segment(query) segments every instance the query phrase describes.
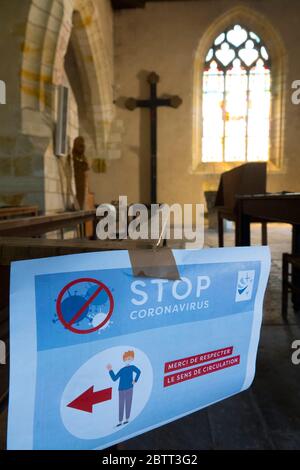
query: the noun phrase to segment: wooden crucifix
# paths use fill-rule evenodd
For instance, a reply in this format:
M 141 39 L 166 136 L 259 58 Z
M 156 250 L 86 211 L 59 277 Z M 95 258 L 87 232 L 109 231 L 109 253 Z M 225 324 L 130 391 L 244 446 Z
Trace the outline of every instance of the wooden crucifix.
M 125 103 L 126 108 L 132 111 L 138 107 L 143 108 L 149 108 L 150 112 L 151 128 L 150 137 L 151 135 L 151 204 L 157 204 L 157 108 L 164 106 L 175 108 L 177 108 L 181 105 L 182 101 L 179 96 L 173 96 L 166 98 L 159 98 L 157 95 L 157 84 L 159 81 L 159 76 L 154 72 L 152 72 L 148 75 L 147 80 L 150 85 L 150 98 L 144 100 L 142 99 L 128 98 Z

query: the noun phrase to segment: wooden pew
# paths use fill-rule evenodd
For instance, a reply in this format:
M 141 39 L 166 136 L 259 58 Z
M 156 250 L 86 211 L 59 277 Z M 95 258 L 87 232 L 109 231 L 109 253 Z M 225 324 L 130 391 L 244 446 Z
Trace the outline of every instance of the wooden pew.
M 10 219 L 15 217 L 28 216 L 37 216 L 38 214 L 38 206 L 34 205 L 32 206 L 10 206 L 0 207 L 0 219 Z
M 84 227 L 85 222 L 92 221 L 95 225 L 96 221 L 96 210 L 90 210 L 86 211 L 65 212 L 57 214 L 31 217 L 27 217 L 9 220 L 0 221 L 0 236 L 16 236 L 16 234 L 20 237 L 29 237 L 40 236 L 50 232 L 58 230 L 60 231 L 66 228 L 79 226 Z M 82 235 L 84 235 L 84 228 L 82 228 Z

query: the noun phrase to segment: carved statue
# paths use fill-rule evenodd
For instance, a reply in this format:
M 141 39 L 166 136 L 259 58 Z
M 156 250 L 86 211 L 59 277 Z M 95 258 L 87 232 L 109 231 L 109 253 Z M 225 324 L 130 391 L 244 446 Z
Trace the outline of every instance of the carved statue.
M 79 136 L 74 140 L 72 152 L 74 171 L 75 180 L 76 194 L 77 199 L 80 209 L 85 209 L 88 190 L 88 175 L 89 165 L 87 160 L 85 156 L 85 145 L 84 138 Z

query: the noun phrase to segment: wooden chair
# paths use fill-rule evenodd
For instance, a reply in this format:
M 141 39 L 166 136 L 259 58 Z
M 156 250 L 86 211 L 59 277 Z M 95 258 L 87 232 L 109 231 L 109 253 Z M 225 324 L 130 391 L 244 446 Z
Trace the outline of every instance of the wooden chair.
M 300 257 L 287 253 L 282 254 L 282 317 L 285 322 L 287 322 L 288 312 L 288 294 L 291 293 L 292 295 L 296 293 L 300 295 L 300 287 L 293 282 L 291 278 L 292 276 L 292 272 L 290 272 L 290 267 L 300 269 Z
M 262 194 L 266 193 L 266 162 L 256 162 L 254 163 L 247 163 L 226 172 L 222 174 L 216 198 L 215 206 L 218 212 L 218 231 L 219 247 L 224 247 L 224 219 L 235 222 L 237 217 L 236 210 L 236 195 L 245 195 Z M 262 244 L 267 245 L 267 223 L 261 223 L 262 227 Z M 256 222 L 254 219 L 250 222 Z

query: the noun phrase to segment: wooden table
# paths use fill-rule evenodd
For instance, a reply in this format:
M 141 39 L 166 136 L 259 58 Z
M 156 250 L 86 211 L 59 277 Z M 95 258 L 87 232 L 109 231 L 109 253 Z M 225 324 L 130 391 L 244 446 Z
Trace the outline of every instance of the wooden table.
M 10 206 L 0 207 L 0 219 L 9 219 L 14 217 L 25 216 L 36 216 L 38 213 L 38 206 L 34 205 L 32 206 Z
M 251 244 L 250 233 L 250 221 L 254 218 L 263 222 L 275 222 L 292 224 L 292 246 L 291 251 L 293 255 L 300 256 L 300 193 L 269 193 L 260 195 L 237 196 L 237 210 L 236 233 L 236 246 L 247 246 Z M 292 275 L 294 284 L 300 286 L 300 270 L 294 267 Z M 293 294 L 292 299 L 295 310 L 300 310 L 300 295 Z

